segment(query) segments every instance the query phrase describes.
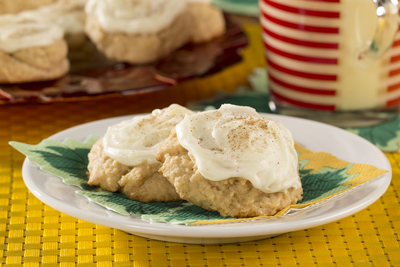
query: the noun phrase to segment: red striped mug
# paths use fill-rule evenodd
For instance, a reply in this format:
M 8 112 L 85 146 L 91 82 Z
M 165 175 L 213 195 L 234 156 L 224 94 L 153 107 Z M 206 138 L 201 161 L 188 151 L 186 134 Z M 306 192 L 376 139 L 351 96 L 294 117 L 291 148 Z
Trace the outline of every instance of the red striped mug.
M 260 10 L 260 20 L 265 51 L 271 96 L 270 108 L 277 112 L 301 116 L 308 113 L 311 117 L 317 114 L 335 114 L 358 113 L 374 110 L 389 110 L 400 105 L 400 46 L 399 9 L 397 0 L 259 0 Z

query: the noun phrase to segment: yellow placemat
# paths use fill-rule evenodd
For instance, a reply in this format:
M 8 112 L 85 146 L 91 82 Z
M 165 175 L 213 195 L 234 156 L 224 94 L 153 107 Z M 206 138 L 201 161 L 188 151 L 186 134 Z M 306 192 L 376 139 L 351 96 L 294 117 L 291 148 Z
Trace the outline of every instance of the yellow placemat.
M 246 84 L 246 78 L 254 67 L 263 65 L 262 46 L 260 40 L 258 27 L 245 28 L 250 36 L 250 46 L 245 52 L 245 61 L 221 73 L 203 80 L 197 80 L 154 94 L 123 98 L 122 97 L 78 103 L 65 103 L 44 105 L 36 104 L 5 106 L 0 107 L 0 259 L 3 266 L 47 266 L 169 266 L 173 267 L 188 266 L 361 266 L 400 266 L 400 153 L 386 153 L 393 168 L 392 184 L 384 195 L 368 208 L 341 220 L 309 229 L 287 233 L 280 236 L 259 241 L 224 245 L 191 245 L 157 241 L 139 237 L 109 228 L 85 222 L 63 214 L 43 204 L 28 191 L 23 182 L 21 168 L 24 157 L 9 146 L 8 141 L 13 140 L 33 144 L 39 143 L 43 139 L 59 131 L 81 123 L 109 117 L 149 111 L 157 107 L 164 107 L 173 102 L 182 104 L 205 97 L 210 97 L 216 89 L 223 88 L 233 91 L 239 85 Z

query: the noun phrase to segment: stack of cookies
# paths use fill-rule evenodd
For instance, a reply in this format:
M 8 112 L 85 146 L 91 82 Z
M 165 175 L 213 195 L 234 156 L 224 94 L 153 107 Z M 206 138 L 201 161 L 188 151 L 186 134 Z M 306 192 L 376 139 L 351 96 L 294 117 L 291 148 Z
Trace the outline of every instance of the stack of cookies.
M 225 33 L 225 22 L 221 11 L 210 5 L 209 1 L 194 0 L 43 0 L 2 0 L 0 4 L 0 83 L 19 83 L 49 80 L 59 78 L 69 71 L 67 55 L 68 48 L 76 47 L 88 37 L 95 45 L 99 51 L 105 54 L 108 58 L 133 64 L 147 64 L 166 56 L 188 42 L 206 42 Z
M 163 110 L 156 110 L 151 114 L 137 117 L 110 127 L 105 136 L 96 143 L 89 154 L 88 183 L 113 192 L 119 191 L 125 194 L 131 199 L 145 202 L 158 201 L 174 201 L 182 199 L 209 210 L 218 211 L 222 216 L 241 217 L 267 216 L 272 215 L 301 199 L 302 188 L 298 172 L 298 159 L 291 133 L 280 123 L 260 115 L 253 108 L 230 105 L 223 105 L 217 110 L 195 113 L 177 105 L 173 105 Z

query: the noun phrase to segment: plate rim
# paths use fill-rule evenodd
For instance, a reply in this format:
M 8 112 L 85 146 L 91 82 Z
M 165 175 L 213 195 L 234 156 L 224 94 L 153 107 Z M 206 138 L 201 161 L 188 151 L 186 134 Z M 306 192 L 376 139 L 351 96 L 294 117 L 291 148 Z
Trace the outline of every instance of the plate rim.
M 369 206 L 381 197 L 386 191 L 390 184 L 392 176 L 392 171 L 390 163 L 384 153 L 371 143 L 359 136 L 337 127 L 323 123 L 306 119 L 282 115 L 275 114 L 259 113 L 275 119 L 285 118 L 302 121 L 330 128 L 343 133 L 352 135 L 364 142 L 377 152 L 380 157 L 384 157 L 388 172 L 383 174 L 381 178 L 371 183 L 380 183 L 379 187 L 375 190 L 373 197 L 368 198 L 363 202 L 358 201 L 346 207 L 343 211 L 326 216 L 317 215 L 317 216 L 294 221 L 282 222 L 269 222 L 268 227 L 262 222 L 258 223 L 236 224 L 224 224 L 222 227 L 218 225 L 192 226 L 150 222 L 139 219 L 125 220 L 120 220 L 116 226 L 114 217 L 106 216 L 88 212 L 78 208 L 71 206 L 41 190 L 32 178 L 28 179 L 30 175 L 28 172 L 34 168 L 44 174 L 56 177 L 62 182 L 61 178 L 55 175 L 47 173 L 41 170 L 37 164 L 30 162 L 26 157 L 22 167 L 22 176 L 27 187 L 39 200 L 53 208 L 63 213 L 82 220 L 126 231 L 133 234 L 144 235 L 158 235 L 161 239 L 163 237 L 198 238 L 206 239 L 213 238 L 238 238 L 274 235 L 303 229 L 310 228 L 335 221 L 351 215 Z M 97 120 L 74 126 L 59 132 L 47 138 L 53 140 L 58 139 L 70 131 L 79 131 L 79 128 L 93 124 L 98 124 L 121 120 L 144 114 L 140 113 Z M 245 231 L 241 231 L 237 231 L 239 227 L 245 226 Z

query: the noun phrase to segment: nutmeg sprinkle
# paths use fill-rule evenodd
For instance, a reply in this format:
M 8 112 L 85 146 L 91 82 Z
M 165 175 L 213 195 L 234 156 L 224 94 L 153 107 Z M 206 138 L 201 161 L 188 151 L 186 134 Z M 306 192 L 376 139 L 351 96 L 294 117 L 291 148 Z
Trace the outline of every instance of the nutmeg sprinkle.
M 110 157 L 127 166 L 135 166 L 147 160 L 149 163 L 153 163 L 157 162 L 155 158 L 156 151 L 163 141 L 165 141 L 168 136 L 171 129 L 177 124 L 187 115 L 193 114 L 193 112 L 179 105 L 174 104 L 169 107 L 162 110 L 154 110 L 151 114 L 142 116 L 137 116 L 130 120 L 127 120 L 112 126 L 108 129 L 106 134 L 103 139 L 104 152 Z
M 219 181 L 234 177 L 239 177 L 249 180 L 257 188 L 267 193 L 283 191 L 291 187 L 300 187 L 297 170 L 298 161 L 293 139 L 290 132 L 280 123 L 259 115 L 253 108 L 225 104 L 217 110 L 202 112 L 187 117 L 175 127 L 180 144 L 192 154 L 200 174 L 208 180 Z

